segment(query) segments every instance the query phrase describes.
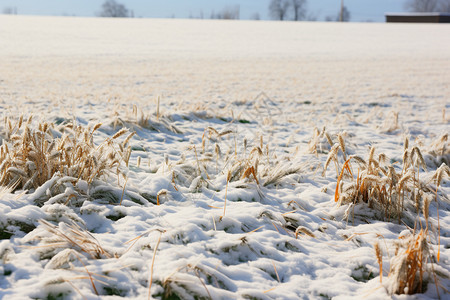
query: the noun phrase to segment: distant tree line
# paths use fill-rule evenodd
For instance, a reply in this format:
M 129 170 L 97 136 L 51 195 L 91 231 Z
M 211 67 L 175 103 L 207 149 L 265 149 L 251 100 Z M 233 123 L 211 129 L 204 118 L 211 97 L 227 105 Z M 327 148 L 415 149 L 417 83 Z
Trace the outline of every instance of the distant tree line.
M 318 19 L 312 14 L 308 14 L 307 9 L 307 0 L 271 0 L 269 6 L 269 13 L 272 18 L 276 20 L 288 20 L 299 21 L 304 20 L 311 21 L 315 21 Z M 134 17 L 134 13 L 126 8 L 126 6 L 113 0 L 107 0 L 101 5 L 101 10 L 97 16 L 104 17 L 121 18 Z M 218 12 L 211 11 L 210 19 L 233 19 L 235 20 L 240 19 L 240 8 L 239 4 L 234 6 L 227 6 Z M 350 13 L 344 5 L 341 11 L 335 16 L 329 16 L 324 19 L 327 21 L 350 21 Z M 200 15 L 195 17 L 191 13 L 189 18 L 198 18 L 203 19 L 204 17 L 203 11 L 200 11 Z M 255 20 L 259 20 L 260 18 L 259 14 L 255 13 L 250 17 Z
M 212 11 L 209 17 L 210 19 L 214 19 L 235 20 L 239 20 L 240 18 L 240 7 L 239 5 L 236 5 L 232 6 L 227 6 L 218 12 Z M 201 9 L 199 15 L 194 15 L 190 12 L 189 18 L 194 19 L 205 19 L 205 15 Z
M 307 0 L 271 0 L 269 6 L 269 14 L 273 20 L 289 20 L 298 21 L 302 20 L 313 21 L 317 20 L 316 16 L 307 12 Z M 441 12 L 450 13 L 450 0 L 406 0 L 403 7 L 410 12 Z M 97 15 L 101 17 L 125 18 L 134 17 L 134 12 L 126 8 L 126 6 L 113 0 L 107 0 L 101 5 L 101 10 Z M 240 5 L 226 6 L 220 11 L 216 13 L 212 11 L 210 17 L 212 19 L 240 19 Z M 349 21 L 351 16 L 350 11 L 343 4 L 343 0 L 341 0 L 341 9 L 336 15 L 326 16 L 324 21 Z M 17 14 L 17 7 L 5 7 L 2 12 L 4 14 Z M 254 13 L 250 19 L 260 20 L 260 13 Z M 199 16 L 195 18 L 204 18 L 202 10 Z M 194 18 L 191 14 L 189 18 Z
M 313 15 L 307 13 L 307 0 L 271 0 L 269 6 L 269 13 L 273 20 L 289 20 L 298 21 L 302 20 L 315 21 L 317 18 Z M 406 0 L 404 6 L 406 10 L 413 12 L 450 12 L 450 0 Z M 134 17 L 133 11 L 128 10 L 124 5 L 113 0 L 107 0 L 102 4 L 100 13 L 98 15 L 102 17 Z M 240 19 L 240 8 L 238 4 L 234 6 L 227 6 L 217 13 L 212 12 L 210 18 L 213 19 Z M 350 12 L 341 0 L 341 10 L 335 15 L 327 16 L 324 21 L 349 21 L 351 16 Z M 13 7 L 8 7 L 3 10 L 3 14 L 17 14 L 17 9 Z M 251 19 L 260 20 L 259 14 L 255 13 Z M 201 12 L 199 18 L 203 18 L 203 12 Z M 193 18 L 192 14 L 190 17 Z
M 306 21 L 316 21 L 317 17 L 313 14 L 307 12 L 307 0 L 271 0 L 269 6 L 269 14 L 272 19 L 282 21 L 286 20 L 299 21 L 305 20 Z M 341 1 L 342 6 L 340 11 L 338 11 L 336 15 L 326 17 L 324 21 L 344 21 L 346 22 L 350 20 L 350 11 L 343 4 Z
M 236 20 L 240 19 L 240 6 L 238 5 L 234 5 L 236 6 L 227 6 L 223 8 L 220 12 L 217 13 L 213 13 L 215 12 L 213 10 L 210 17 L 212 19 L 221 19 Z
M 411 12 L 446 12 L 446 13 L 450 12 L 450 0 L 409 0 L 404 4 L 405 9 Z
M 306 19 L 306 10 L 307 0 L 271 0 L 269 7 L 269 14 L 273 19 L 282 21 L 285 20 L 292 20 L 297 21 Z

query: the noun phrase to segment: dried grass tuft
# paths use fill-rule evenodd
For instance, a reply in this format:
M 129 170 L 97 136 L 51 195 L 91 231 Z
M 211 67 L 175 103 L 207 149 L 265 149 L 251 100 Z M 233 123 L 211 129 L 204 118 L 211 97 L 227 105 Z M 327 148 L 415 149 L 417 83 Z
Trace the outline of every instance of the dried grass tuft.
M 335 201 L 340 205 L 350 203 L 354 204 L 361 203 L 367 203 L 370 207 L 375 209 L 384 213 L 384 217 L 389 219 L 397 217 L 400 224 L 404 210 L 413 208 L 420 213 L 420 207 L 424 207 L 424 199 L 432 193 L 431 187 L 420 180 L 420 168 L 426 170 L 425 162 L 420 150 L 418 147 L 413 147 L 410 151 L 407 147 L 408 143 L 406 138 L 402 166 L 396 168 L 395 164 L 387 165 L 385 163 L 388 159 L 385 154 L 378 154 L 378 160 L 375 159 L 375 147 L 371 147 L 367 159 L 365 160 L 358 156 L 352 155 L 345 161 L 342 168 L 338 174 L 335 195 Z M 445 173 L 448 166 L 444 165 L 435 172 L 436 186 L 439 186 L 440 178 Z M 358 166 L 356 173 L 352 167 L 351 162 L 356 162 Z M 327 160 L 327 163 L 330 159 L 330 154 Z
M 388 290 L 389 294 L 409 294 L 422 293 L 424 286 L 424 276 L 425 272 L 430 274 L 433 272 L 427 262 L 432 262 L 432 259 L 427 239 L 428 231 L 423 229 L 417 234 L 412 234 L 406 237 L 402 237 L 398 244 L 398 250 L 395 256 L 391 259 L 390 266 Z
M 3 140 L 0 153 L 0 185 L 8 186 L 17 182 L 15 189 L 25 189 L 37 188 L 54 176 L 68 176 L 91 183 L 102 176 L 119 172 L 120 161 L 128 162 L 131 149 L 116 149 L 114 140 L 129 131 L 123 128 L 111 138 L 106 139 L 103 143 L 97 146 L 93 140 L 94 132 L 100 128 L 101 124 L 97 124 L 92 128 L 79 126 L 71 123 L 58 126 L 52 123 L 40 123 L 32 127 L 28 121 L 23 127 L 22 118 L 17 121 L 20 126 L 7 126 L 6 136 L 10 138 Z M 9 119 L 7 124 L 12 123 Z M 131 133 L 127 139 L 131 138 Z
M 104 249 L 93 235 L 86 230 L 81 228 L 80 226 L 74 223 L 69 224 L 65 223 L 61 223 L 58 225 L 54 225 L 42 219 L 38 222 L 43 225 L 45 229 L 53 235 L 51 238 L 42 240 L 46 247 L 61 248 L 65 249 L 70 248 L 82 253 L 84 253 L 93 259 L 112 258 L 113 256 L 110 252 Z

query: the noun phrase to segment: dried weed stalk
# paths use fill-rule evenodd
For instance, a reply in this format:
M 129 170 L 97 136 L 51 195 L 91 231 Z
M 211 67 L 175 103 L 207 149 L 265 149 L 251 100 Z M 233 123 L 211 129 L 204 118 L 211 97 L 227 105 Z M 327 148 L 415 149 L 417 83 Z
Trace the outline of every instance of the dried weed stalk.
M 61 248 L 65 249 L 70 248 L 76 250 L 77 252 L 84 253 L 90 258 L 95 259 L 108 258 L 112 258 L 113 256 L 110 252 L 104 249 L 93 235 L 86 230 L 81 228 L 80 226 L 74 223 L 70 224 L 64 223 L 60 223 L 58 226 L 41 219 L 39 221 L 52 236 L 53 237 L 46 239 L 45 237 L 42 241 L 45 245 L 45 247 L 57 248 Z
M 395 256 L 391 259 L 390 263 L 389 282 L 387 286 L 388 292 L 391 294 L 412 294 L 424 292 L 424 274 L 427 273 L 434 276 L 437 291 L 438 293 L 438 286 L 436 280 L 436 276 L 430 266 L 433 262 L 427 239 L 428 234 L 427 229 L 421 229 L 418 234 L 411 234 L 405 237 L 399 237 L 399 242 L 397 245 Z
M 127 164 L 132 150 L 127 145 L 133 133 L 129 135 L 123 143 L 118 144 L 115 140 L 129 131 L 125 129 L 121 130 L 112 137 L 107 139 L 98 146 L 94 144 L 93 137 L 96 130 L 101 127 L 101 123 L 97 124 L 92 128 L 75 125 L 71 123 L 57 126 L 53 123 L 41 122 L 35 126 L 31 126 L 31 116 L 26 123 L 21 116 L 14 126 L 9 118 L 5 118 L 6 130 L 5 134 L 6 138 L 0 148 L 0 185 L 7 186 L 16 183 L 16 189 L 25 189 L 37 188 L 57 174 L 62 177 L 67 176 L 91 183 L 96 179 L 108 173 L 119 173 L 120 162 Z
M 385 154 L 381 153 L 376 158 L 375 151 L 375 146 L 371 148 L 366 159 L 351 154 L 344 162 L 342 168 L 338 173 L 335 195 L 335 201 L 340 205 L 350 203 L 367 203 L 370 207 L 378 209 L 384 213 L 385 218 L 397 217 L 400 223 L 402 213 L 406 209 L 410 208 L 420 212 L 420 207 L 423 206 L 424 197 L 432 192 L 431 188 L 426 184 L 420 180 L 420 170 L 428 170 L 421 152 L 418 147 L 408 148 L 408 139 L 406 139 L 404 153 L 402 158 L 403 162 L 401 168 L 396 168 L 394 164 L 387 164 L 387 158 Z M 337 159 L 337 155 L 330 152 L 330 154 L 325 165 L 325 170 L 329 161 L 331 160 L 330 155 Z M 357 164 L 357 173 L 352 166 L 352 163 Z M 346 149 L 339 144 L 339 149 Z

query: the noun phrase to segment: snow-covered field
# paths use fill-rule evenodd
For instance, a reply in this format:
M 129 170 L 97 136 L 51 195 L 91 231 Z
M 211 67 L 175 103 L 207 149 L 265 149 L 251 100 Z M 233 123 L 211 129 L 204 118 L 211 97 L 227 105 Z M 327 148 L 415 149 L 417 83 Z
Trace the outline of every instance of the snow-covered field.
M 448 170 L 442 163 L 449 163 L 450 99 L 450 26 L 439 24 L 354 24 L 190 20 L 106 19 L 0 16 L 1 184 L 9 184 L 22 179 L 17 188 L 0 191 L 0 299 L 148 299 L 435 299 L 450 298 L 450 186 Z M 118 155 L 113 167 L 91 181 L 77 174 L 84 171 L 88 163 L 61 168 L 37 187 L 35 171 L 43 175 L 53 162 L 65 162 L 62 152 L 77 154 L 77 148 L 91 150 L 84 159 L 94 162 Z M 406 269 L 400 269 L 402 259 L 411 258 L 418 247 L 423 255 L 422 294 L 407 296 L 395 295 Z M 49 159 L 31 162 L 40 148 Z M 22 143 L 29 133 L 43 141 Z M 81 142 L 66 150 L 63 140 Z M 28 143 L 35 148 L 26 154 L 22 147 Z M 413 285 L 420 289 L 418 273 Z M 76 127 L 88 133 L 77 136 Z M 120 136 L 115 134 L 124 128 L 129 130 Z

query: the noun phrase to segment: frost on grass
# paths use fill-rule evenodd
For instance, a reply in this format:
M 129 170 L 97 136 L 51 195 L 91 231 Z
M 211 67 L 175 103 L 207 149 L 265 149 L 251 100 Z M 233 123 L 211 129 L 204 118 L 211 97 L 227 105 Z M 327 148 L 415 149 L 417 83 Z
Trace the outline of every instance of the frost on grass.
M 406 294 L 405 299 L 418 297 L 445 299 L 449 293 L 442 287 L 449 286 L 449 194 L 448 146 L 444 67 L 449 56 L 435 47 L 434 55 L 443 59 L 421 63 L 424 49 L 408 47 L 405 51 L 389 51 L 389 60 L 368 60 L 361 41 L 323 61 L 324 51 L 304 46 L 312 37 L 302 39 L 302 48 L 296 48 L 290 35 L 279 35 L 276 47 L 268 48 L 267 59 L 255 62 L 253 55 L 260 55 L 239 45 L 239 53 L 222 62 L 234 49 L 203 45 L 192 52 L 172 51 L 183 58 L 159 63 L 155 38 L 150 48 L 145 48 L 147 36 L 154 28 L 171 28 L 178 21 L 151 20 L 166 23 L 162 26 L 145 26 L 145 37 L 139 43 L 145 50 L 134 48 L 131 56 L 121 45 L 109 40 L 103 44 L 116 46 L 109 49 L 119 65 L 111 64 L 112 57 L 87 46 L 91 58 L 75 58 L 66 53 L 59 58 L 41 58 L 56 63 L 58 72 L 41 72 L 34 79 L 51 91 L 55 84 L 68 88 L 50 100 L 52 111 L 49 111 L 49 93 L 33 87 L 16 67 L 38 68 L 34 58 L 11 59 L 7 54 L 0 67 L 8 73 L 8 83 L 1 86 L 2 108 L 8 106 L 8 114 L 1 124 L 0 192 L 0 287 L 5 294 L 14 298 L 69 299 L 156 298 L 156 299 L 390 299 L 394 294 Z M 280 23 L 239 23 L 254 29 L 234 31 L 234 35 L 244 34 L 257 28 L 266 28 L 242 39 L 244 41 L 265 37 Z M 201 26 L 191 32 L 224 26 L 221 22 L 186 22 L 171 33 L 176 35 L 183 28 Z M 409 72 L 421 71 L 419 75 L 386 79 L 385 66 L 407 68 Z M 388 32 L 381 24 L 371 24 L 366 29 L 379 29 L 383 34 L 379 38 L 388 39 L 392 30 L 398 33 L 393 26 Z M 296 26 L 316 27 L 313 24 L 284 24 L 289 31 L 310 35 Z M 424 77 L 428 62 L 438 69 Z M 289 58 L 273 59 L 273 53 L 289 53 Z M 411 35 L 421 35 L 417 26 L 408 31 Z M 195 53 L 208 54 L 200 60 L 191 58 Z M 67 69 L 66 57 L 78 62 Z M 145 53 L 139 62 L 134 61 L 136 53 Z M 97 20 L 71 20 L 96 24 Z M 153 91 L 162 85 L 159 98 Z M 89 60 L 89 71 L 82 70 Z M 175 43 L 186 48 L 190 43 Z M 227 23 L 227 29 L 239 24 Z M 391 59 L 392 52 L 401 57 Z M 217 82 L 232 88 L 224 89 Z
M 329 153 L 314 151 L 309 147 L 288 153 L 271 149 L 273 143 L 260 136 L 252 140 L 238 134 L 223 122 L 220 129 L 210 126 L 199 132 L 199 144 L 186 147 L 178 159 L 163 155 L 156 172 L 147 171 L 133 162 L 119 170 L 122 175 L 111 178 L 104 176 L 92 181 L 58 173 L 27 194 L 22 192 L 23 185 L 4 190 L 2 198 L 13 201 L 12 188 L 19 192 L 16 205 L 3 203 L 9 235 L 27 247 L 20 249 L 5 245 L 2 257 L 14 265 L 14 270 L 31 268 L 29 276 L 42 291 L 34 297 L 52 297 L 60 294 L 62 298 L 94 296 L 142 297 L 149 294 L 156 298 L 229 298 L 237 294 L 244 298 L 263 298 L 275 295 L 291 298 L 300 295 L 335 297 L 343 293 L 338 289 L 333 292 L 324 287 L 331 284 L 331 279 L 346 285 L 348 295 L 355 296 L 374 286 L 380 277 L 385 290 L 376 295 L 431 293 L 429 286 L 434 283 L 438 288 L 435 293 L 440 295 L 439 282 L 447 280 L 435 255 L 439 241 L 429 232 L 440 229 L 437 217 L 429 208 L 437 194 L 446 204 L 446 196 L 438 189 L 446 187 L 447 165 L 429 171 L 418 147 L 403 146 L 402 164 L 392 164 L 386 155 L 371 149 L 366 157 L 347 153 L 352 137 L 345 134 L 323 135 L 330 147 Z M 397 244 L 389 226 L 397 221 L 430 228 Z M 117 148 L 118 154 L 128 144 L 135 143 L 136 137 L 120 129 L 104 140 L 113 141 L 121 136 L 125 140 Z M 12 219 L 30 223 L 30 230 L 18 231 L 11 227 Z M 382 267 L 388 252 L 396 250 L 389 267 Z M 374 239 L 387 246 L 375 254 L 372 245 Z M 294 285 L 299 280 L 305 282 L 324 282 L 328 285 Z M 26 255 L 29 264 L 21 266 L 16 259 Z M 402 268 L 411 269 L 411 264 L 417 267 L 410 275 L 403 275 Z M 32 273 L 44 272 L 46 281 L 39 281 Z M 329 193 L 324 190 L 330 184 L 338 187 Z M 19 206 L 28 211 L 26 216 L 21 216 Z M 102 143 L 95 145 L 92 140 L 91 149 L 101 147 Z M 358 230 L 362 222 L 370 223 Z

